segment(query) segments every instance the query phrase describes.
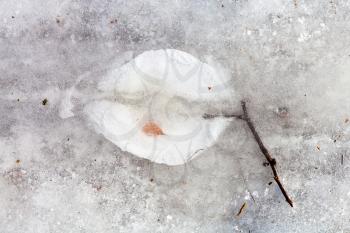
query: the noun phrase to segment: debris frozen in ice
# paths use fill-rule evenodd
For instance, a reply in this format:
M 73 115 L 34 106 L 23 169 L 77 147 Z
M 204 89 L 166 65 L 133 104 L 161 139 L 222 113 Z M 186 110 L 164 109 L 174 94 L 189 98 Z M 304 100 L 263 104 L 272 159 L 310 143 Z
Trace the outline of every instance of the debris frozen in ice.
M 200 61 L 188 53 L 172 49 L 145 52 L 119 68 L 113 70 L 99 83 L 98 88 L 101 92 L 107 93 L 106 98 L 93 101 L 85 106 L 85 111 L 89 119 L 94 125 L 95 130 L 117 145 L 123 150 L 158 163 L 163 163 L 169 165 L 176 165 L 183 164 L 195 157 L 212 145 L 228 124 L 226 119 L 216 119 L 206 120 L 201 117 L 205 113 L 200 104 L 220 101 L 229 95 L 229 91 L 225 87 L 225 83 L 229 81 L 229 76 L 217 69 Z

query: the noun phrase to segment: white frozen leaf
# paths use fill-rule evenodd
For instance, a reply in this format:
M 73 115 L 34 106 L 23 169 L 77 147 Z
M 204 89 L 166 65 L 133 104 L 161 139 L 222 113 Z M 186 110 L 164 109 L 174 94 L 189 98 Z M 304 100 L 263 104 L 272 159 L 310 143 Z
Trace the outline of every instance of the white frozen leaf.
M 176 165 L 183 164 L 192 159 L 213 144 L 228 124 L 226 119 L 218 119 L 206 120 L 201 117 L 204 113 L 200 106 L 201 102 L 213 102 L 219 100 L 228 94 L 228 90 L 223 90 L 224 86 L 223 78 L 228 82 L 228 77 L 223 77 L 213 67 L 201 62 L 191 55 L 181 51 L 171 49 L 145 52 L 121 67 L 111 71 L 98 86 L 101 92 L 114 93 L 116 101 L 106 100 L 93 101 L 86 106 L 85 111 L 97 131 L 122 149 L 140 157 L 145 158 L 157 163 L 163 163 L 169 165 Z M 121 98 L 135 101 L 117 101 Z

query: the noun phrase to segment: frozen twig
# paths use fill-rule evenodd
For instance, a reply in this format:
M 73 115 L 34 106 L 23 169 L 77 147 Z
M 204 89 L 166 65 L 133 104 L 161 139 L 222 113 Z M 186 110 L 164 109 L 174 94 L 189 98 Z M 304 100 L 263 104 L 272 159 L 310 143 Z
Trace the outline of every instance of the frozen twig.
M 261 151 L 264 155 L 266 159 L 269 163 L 273 173 L 274 177 L 274 179 L 278 185 L 287 202 L 288 202 L 291 207 L 293 207 L 293 203 L 291 199 L 288 195 L 279 178 L 276 168 L 276 159 L 272 157 L 267 149 L 264 145 L 261 139 L 256 130 L 254 125 L 249 116 L 248 113 L 246 106 L 246 102 L 242 100 L 241 104 L 243 112 L 243 120 L 245 120 L 254 137 L 255 140 L 259 146 L 259 147 Z
M 239 211 L 236 215 L 238 218 L 242 213 L 245 208 L 246 208 L 247 204 L 245 203 L 243 203 L 243 204 L 239 210 Z
M 230 118 L 234 118 L 243 119 L 243 115 L 235 114 L 209 114 L 205 113 L 203 116 L 204 119 L 212 119 L 218 117 Z
M 291 207 L 293 207 L 293 203 L 291 199 L 288 195 L 284 187 L 281 182 L 277 172 L 276 165 L 276 159 L 272 157 L 270 153 L 264 145 L 258 133 L 257 132 L 255 127 L 249 116 L 246 105 L 246 101 L 241 101 L 241 106 L 243 111 L 243 115 L 235 114 L 214 115 L 208 114 L 204 114 L 203 117 L 205 119 L 209 119 L 217 117 L 233 118 L 237 118 L 245 121 L 247 124 L 254 137 L 254 138 L 263 154 L 268 162 L 271 168 L 273 173 L 274 179 L 279 187 L 284 197 Z

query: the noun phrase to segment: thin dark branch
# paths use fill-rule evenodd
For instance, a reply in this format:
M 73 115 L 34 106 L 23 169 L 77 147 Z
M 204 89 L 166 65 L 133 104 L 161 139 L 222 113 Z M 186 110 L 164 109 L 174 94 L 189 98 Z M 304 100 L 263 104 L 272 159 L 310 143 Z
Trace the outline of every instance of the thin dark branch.
M 243 109 L 243 114 L 204 114 L 203 117 L 205 119 L 212 119 L 217 117 L 232 118 L 237 118 L 245 121 L 247 124 L 254 137 L 254 138 L 263 154 L 268 162 L 271 168 L 273 173 L 274 179 L 279 187 L 284 197 L 291 207 L 293 207 L 293 203 L 291 199 L 288 195 L 284 187 L 281 182 L 277 172 L 276 165 L 276 159 L 271 156 L 269 151 L 268 150 L 264 145 L 258 133 L 257 132 L 255 127 L 249 116 L 246 105 L 246 101 L 241 101 L 242 111 Z
M 243 115 L 235 114 L 210 114 L 205 113 L 202 117 L 205 119 L 211 119 L 219 117 L 228 118 L 234 118 L 243 119 Z
M 244 209 L 245 209 L 247 204 L 245 203 L 244 202 L 239 210 L 239 211 L 236 215 L 238 218 L 242 213 Z
M 344 163 L 344 155 L 342 153 L 341 158 L 341 165 L 345 164 Z
M 274 177 L 274 179 L 278 185 L 287 202 L 288 202 L 291 207 L 293 207 L 293 203 L 291 199 L 288 195 L 279 178 L 276 168 L 276 160 L 272 157 L 267 149 L 264 145 L 262 141 L 255 128 L 255 127 L 248 114 L 245 101 L 242 101 L 241 104 L 243 111 L 243 118 L 246 122 L 254 137 L 254 138 L 258 145 L 261 151 L 264 155 L 266 159 L 269 163 L 273 173 Z

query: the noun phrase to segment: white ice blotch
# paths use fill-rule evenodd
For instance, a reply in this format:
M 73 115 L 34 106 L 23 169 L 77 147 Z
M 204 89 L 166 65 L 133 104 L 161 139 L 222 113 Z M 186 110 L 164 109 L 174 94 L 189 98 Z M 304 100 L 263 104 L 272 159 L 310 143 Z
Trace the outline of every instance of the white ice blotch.
M 109 98 L 93 101 L 86 105 L 85 112 L 96 130 L 122 149 L 140 157 L 145 158 L 157 163 L 163 163 L 169 165 L 179 165 L 191 160 L 213 144 L 228 124 L 227 120 L 219 118 L 210 120 L 206 120 L 202 118 L 204 111 L 199 107 L 204 103 L 219 101 L 227 96 L 229 92 L 225 88 L 225 84 L 230 79 L 214 68 L 200 61 L 191 55 L 181 51 L 170 49 L 164 50 L 148 51 L 138 56 L 133 60 L 117 69 L 113 70 L 99 83 L 98 88 L 102 93 L 109 93 Z
M 116 91 L 124 96 L 129 96 L 132 98 L 148 95 L 152 95 L 156 92 L 164 92 L 171 93 L 176 96 L 180 96 L 190 100 L 209 100 L 227 98 L 229 93 L 227 88 L 227 84 L 230 78 L 222 69 L 217 69 L 207 64 L 200 61 L 196 58 L 189 54 L 178 50 L 170 49 L 165 50 L 153 50 L 145 52 L 138 56 L 133 60 L 119 68 L 111 71 L 99 85 L 99 89 L 103 91 Z
M 74 106 L 71 101 L 71 98 L 74 91 L 74 87 L 71 88 L 65 91 L 65 94 L 62 95 L 62 100 L 60 104 L 59 111 L 59 116 L 64 119 L 67 118 L 72 117 L 74 116 L 74 112 L 73 114 L 72 110 Z

